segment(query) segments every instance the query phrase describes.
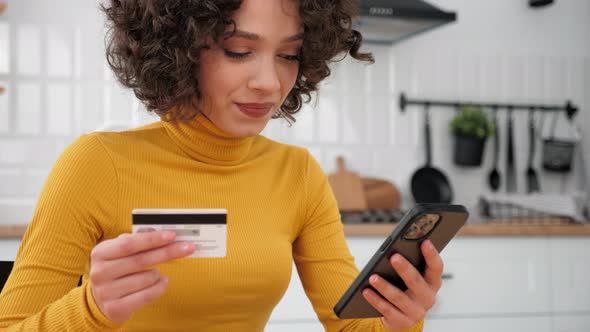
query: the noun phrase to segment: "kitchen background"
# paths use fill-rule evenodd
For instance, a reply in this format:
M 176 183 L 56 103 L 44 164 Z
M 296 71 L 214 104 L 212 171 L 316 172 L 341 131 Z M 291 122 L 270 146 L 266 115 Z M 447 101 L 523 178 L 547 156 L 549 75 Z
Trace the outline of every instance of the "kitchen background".
M 513 103 L 565 104 L 568 99 L 580 109 L 574 121 L 585 135 L 576 148 L 576 161 L 590 152 L 590 117 L 586 114 L 590 107 L 590 0 L 557 0 L 550 6 L 537 9 L 530 8 L 527 0 L 430 0 L 433 5 L 458 14 L 458 21 L 394 44 L 366 44 L 365 49 L 374 52 L 376 63 L 369 66 L 346 59 L 333 65 L 333 75 L 322 85 L 320 95 L 297 116 L 297 121 L 291 128 L 282 120 L 272 122 L 263 134 L 280 141 L 307 147 L 329 174 L 336 169 L 336 156 L 344 155 L 348 168 L 364 176 L 384 178 L 395 183 L 402 191 L 402 208 L 409 208 L 413 203 L 409 182 L 412 173 L 425 162 L 422 108 L 409 105 L 403 113 L 397 103 L 401 92 L 411 98 Z M 155 121 L 130 94 L 115 82 L 104 60 L 104 21 L 97 9 L 97 0 L 4 0 L 8 7 L 0 16 L 0 86 L 6 89 L 0 96 L 0 225 L 27 224 L 46 177 L 59 154 L 79 135 L 97 130 L 119 130 Z M 504 233 L 487 229 L 481 237 L 480 227 L 453 240 L 443 253 L 446 277 L 435 307 L 429 315 L 426 331 L 487 331 L 586 332 L 590 324 L 590 289 L 587 285 L 589 237 L 576 233 L 581 227 L 569 227 L 562 233 L 526 228 L 513 234 L 514 229 L 500 228 Z M 479 195 L 490 195 L 486 178 L 492 166 L 492 141 L 488 140 L 482 167 L 458 167 L 452 162 L 453 142 L 448 123 L 455 113 L 452 109 L 431 107 L 433 165 L 446 173 L 455 192 L 454 202 L 467 205 L 474 212 Z M 288 291 L 271 318 L 268 331 L 322 331 L 295 273 Z M 542 193 L 565 196 L 585 189 L 585 180 L 590 168 L 575 161 L 572 172 L 563 174 L 544 171 L 541 165 L 541 144 L 537 144 L 535 166 L 540 175 Z M 358 266 L 363 267 L 390 230 L 385 227 L 369 236 L 345 227 L 349 244 Z M 524 194 L 528 151 L 527 112 L 514 112 L 518 193 Z M 13 260 L 21 239 L 13 237 L 0 240 L 0 260 Z M 500 110 L 500 171 L 505 174 L 506 110 Z M 561 113 L 556 130 L 557 137 L 569 139 L 574 132 Z M 547 138 L 552 118 L 546 117 L 540 135 Z M 474 213 L 469 223 L 480 223 L 478 216 Z M 506 192 L 503 181 L 499 194 Z
M 590 2 L 583 0 L 564 0 L 542 9 L 531 9 L 525 1 L 504 0 L 494 1 L 436 0 L 433 4 L 458 13 L 458 21 L 394 45 L 366 44 L 365 49 L 373 51 L 377 62 L 370 66 L 347 59 L 334 65 L 332 77 L 323 84 L 314 106 L 306 106 L 290 129 L 284 120 L 275 121 L 262 133 L 277 140 L 308 147 L 328 174 L 335 169 L 337 155 L 345 156 L 348 168 L 363 175 L 381 177 L 392 181 L 401 189 L 404 208 L 413 204 L 408 182 L 414 170 L 425 163 L 421 107 L 409 107 L 402 113 L 397 102 L 400 93 L 405 92 L 410 98 L 563 104 L 569 99 L 580 108 L 575 124 L 590 130 L 590 120 L 586 113 L 590 105 Z M 104 24 L 95 1 L 61 0 L 57 2 L 34 0 L 5 1 L 9 6 L 0 18 L 0 85 L 7 89 L 0 99 L 0 223 L 27 223 L 35 206 L 37 196 L 52 165 L 63 149 L 81 134 L 99 129 L 118 129 L 136 126 L 157 120 L 142 111 L 142 107 L 130 93 L 117 85 L 105 64 L 103 46 Z M 487 178 L 492 159 L 492 143 L 488 142 L 483 166 L 478 168 L 456 167 L 452 161 L 452 139 L 448 124 L 454 111 L 432 107 L 431 111 L 433 130 L 433 164 L 447 174 L 455 192 L 455 202 L 473 206 L 482 192 L 488 191 Z M 536 166 L 540 170 L 542 192 L 561 193 L 576 190 L 583 173 L 579 167 L 567 175 L 544 172 L 540 169 L 541 147 L 537 143 Z M 515 137 L 518 190 L 523 193 L 528 145 L 526 112 L 515 112 Z M 557 126 L 557 136 L 571 136 L 571 131 L 563 115 Z M 499 124 L 503 133 L 505 111 L 499 111 Z M 584 137 L 584 152 L 589 152 L 588 137 Z M 505 153 L 500 153 L 501 170 Z M 547 133 L 550 116 L 544 126 Z

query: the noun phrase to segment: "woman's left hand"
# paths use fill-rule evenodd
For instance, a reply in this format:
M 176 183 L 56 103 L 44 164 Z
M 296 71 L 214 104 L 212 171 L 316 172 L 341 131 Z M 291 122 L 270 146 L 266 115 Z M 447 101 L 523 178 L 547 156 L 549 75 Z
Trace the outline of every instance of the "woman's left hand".
M 382 322 L 389 331 L 396 332 L 410 328 L 422 320 L 435 303 L 436 295 L 442 284 L 443 261 L 436 249 L 428 239 L 421 244 L 421 249 L 426 261 L 426 268 L 424 276 L 409 262 L 399 254 L 393 255 L 390 260 L 391 264 L 408 287 L 405 292 L 394 286 L 387 281 L 375 274 L 370 277 L 370 283 L 381 295 L 376 294 L 373 290 L 367 288 L 363 292 L 363 296 L 373 307 L 383 315 Z

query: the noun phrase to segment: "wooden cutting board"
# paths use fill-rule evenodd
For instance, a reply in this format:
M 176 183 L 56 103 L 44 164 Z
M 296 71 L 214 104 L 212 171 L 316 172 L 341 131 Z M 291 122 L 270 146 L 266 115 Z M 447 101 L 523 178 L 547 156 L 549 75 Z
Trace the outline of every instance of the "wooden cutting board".
M 376 178 L 362 177 L 361 180 L 363 187 L 364 193 L 367 203 L 368 209 L 399 209 L 401 206 L 401 197 L 400 192 L 394 184 L 385 180 Z
M 363 185 L 360 176 L 355 172 L 350 171 L 346 168 L 344 158 L 341 156 L 337 156 L 337 170 L 328 176 L 328 179 L 337 201 L 339 209 L 343 211 L 360 210 L 367 209 L 367 202 L 364 194 Z

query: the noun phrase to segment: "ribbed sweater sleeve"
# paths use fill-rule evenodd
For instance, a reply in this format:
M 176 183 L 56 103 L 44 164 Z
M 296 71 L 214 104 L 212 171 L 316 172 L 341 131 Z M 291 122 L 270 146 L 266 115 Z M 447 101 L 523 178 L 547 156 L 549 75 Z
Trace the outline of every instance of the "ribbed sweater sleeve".
M 379 318 L 367 319 L 340 320 L 333 311 L 333 307 L 358 274 L 358 270 L 347 246 L 337 204 L 326 175 L 313 157 L 309 153 L 306 168 L 306 215 L 297 238 L 294 244 L 294 258 L 301 281 L 307 295 L 311 302 L 318 317 L 328 332 L 337 331 L 387 331 Z M 407 331 L 417 332 L 422 330 L 423 322 L 420 322 Z
M 0 326 L 6 331 L 103 331 L 119 326 L 110 322 L 99 310 L 92 297 L 89 285 L 86 281 L 82 286 L 76 287 L 80 277 L 86 270 L 89 263 L 88 253 L 103 238 L 106 229 L 110 228 L 116 217 L 118 194 L 117 172 L 107 152 L 96 136 L 91 134 L 80 137 L 62 153 L 49 175 L 18 253 L 14 268 L 0 296 Z

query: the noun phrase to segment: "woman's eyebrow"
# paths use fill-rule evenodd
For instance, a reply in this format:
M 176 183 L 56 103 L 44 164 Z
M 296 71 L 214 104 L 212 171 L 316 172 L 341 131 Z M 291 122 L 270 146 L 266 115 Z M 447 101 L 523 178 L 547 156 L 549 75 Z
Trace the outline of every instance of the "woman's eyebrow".
M 237 30 L 233 31 L 229 31 L 224 34 L 224 38 L 237 37 L 256 41 L 262 39 L 259 35 L 249 32 L 241 30 Z M 282 40 L 283 43 L 296 41 L 304 39 L 303 38 L 305 33 L 301 32 L 294 35 L 287 37 Z

